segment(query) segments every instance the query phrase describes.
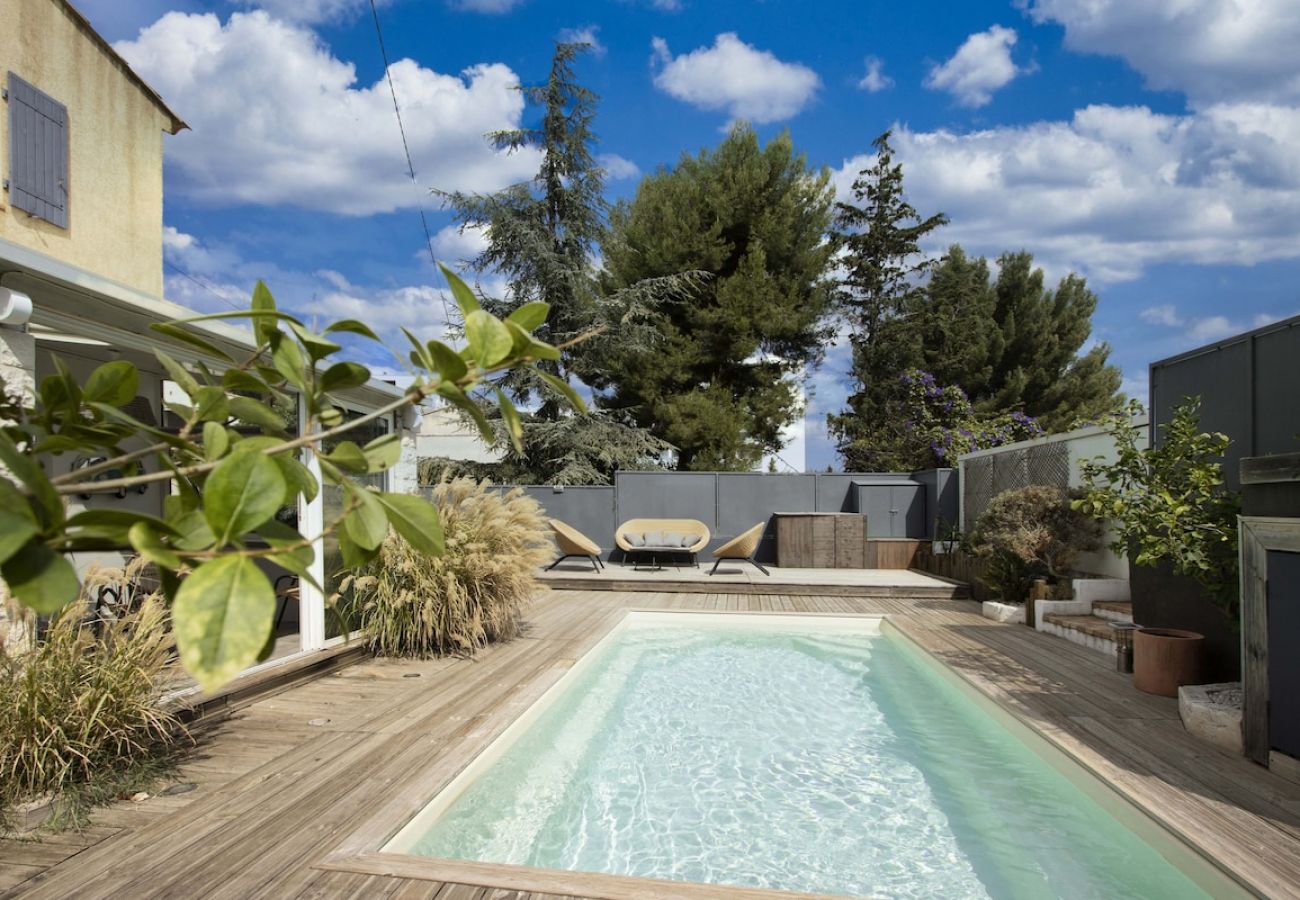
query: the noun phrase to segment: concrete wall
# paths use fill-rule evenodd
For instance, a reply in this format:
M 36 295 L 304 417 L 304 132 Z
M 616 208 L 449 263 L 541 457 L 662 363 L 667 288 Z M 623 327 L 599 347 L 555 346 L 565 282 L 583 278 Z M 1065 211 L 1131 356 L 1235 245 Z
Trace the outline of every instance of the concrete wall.
M 67 107 L 69 155 L 68 196 L 69 228 L 60 228 L 8 206 L 8 196 L 0 191 L 0 237 L 158 297 L 163 293 L 162 258 L 162 133 L 171 121 L 151 98 L 124 73 L 124 65 L 103 48 L 60 3 L 49 0 L 0 0 L 0 80 L 13 72 Z M 8 105 L 0 114 L 0 173 L 10 175 Z
M 1160 441 L 1160 426 L 1171 420 L 1174 408 L 1190 397 L 1200 397 L 1201 428 L 1226 433 L 1232 441 L 1224 458 L 1224 481 L 1232 489 L 1240 487 L 1239 468 L 1241 458 L 1300 451 L 1300 379 L 1296 360 L 1300 358 L 1300 317 L 1295 317 L 1175 357 L 1150 364 L 1150 376 L 1152 432 L 1155 440 Z

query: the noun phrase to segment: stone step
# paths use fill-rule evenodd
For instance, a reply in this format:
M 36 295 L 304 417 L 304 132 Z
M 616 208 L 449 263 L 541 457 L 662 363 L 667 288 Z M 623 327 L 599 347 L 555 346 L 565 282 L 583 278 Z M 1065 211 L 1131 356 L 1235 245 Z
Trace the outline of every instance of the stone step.
M 1094 615 L 1047 614 L 1043 617 L 1039 630 L 1061 637 L 1104 654 L 1113 656 L 1116 652 L 1115 633 L 1108 620 Z
M 1092 604 L 1092 615 L 1110 621 L 1131 623 L 1133 619 L 1131 602 L 1123 601 L 1097 601 Z

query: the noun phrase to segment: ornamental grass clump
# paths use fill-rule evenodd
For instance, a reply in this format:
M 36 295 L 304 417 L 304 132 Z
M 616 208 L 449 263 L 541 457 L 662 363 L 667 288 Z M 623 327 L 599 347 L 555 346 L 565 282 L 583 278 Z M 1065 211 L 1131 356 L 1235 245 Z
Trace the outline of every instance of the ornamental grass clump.
M 174 643 L 168 627 L 168 612 L 159 596 L 144 596 L 135 608 L 105 621 L 97 620 L 85 595 L 56 613 L 38 638 L 34 635 L 34 617 L 9 618 L 0 641 L 0 819 L 16 804 L 50 795 L 60 799 L 76 821 L 87 804 L 109 800 L 124 790 L 132 790 L 169 768 L 172 747 L 184 730 L 174 713 L 165 708 L 161 700 L 174 668 Z
M 1074 508 L 1069 495 L 1058 488 L 1044 485 L 1032 485 L 1018 489 L 1006 491 L 994 497 L 978 521 L 970 540 L 974 553 L 987 561 L 986 584 L 1007 602 L 1024 602 L 1033 580 L 1042 578 L 1054 583 L 1066 575 L 1082 553 L 1094 551 L 1101 547 L 1101 525 L 1089 515 Z
M 463 477 L 444 481 L 433 487 L 433 499 L 439 510 L 446 551 L 438 557 L 418 553 L 401 537 L 390 532 L 377 557 L 363 571 L 344 579 L 340 591 L 352 593 L 370 649 L 378 655 L 422 658 L 450 653 L 471 655 L 491 641 L 508 639 L 517 635 L 524 607 L 541 587 L 536 574 L 552 552 L 541 507 L 517 488 L 505 493 L 486 482 Z

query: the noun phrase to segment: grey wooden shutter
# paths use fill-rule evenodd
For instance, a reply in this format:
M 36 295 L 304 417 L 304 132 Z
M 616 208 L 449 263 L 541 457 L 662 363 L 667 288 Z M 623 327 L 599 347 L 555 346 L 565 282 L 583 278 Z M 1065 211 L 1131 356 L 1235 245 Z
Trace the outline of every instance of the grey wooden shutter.
M 63 228 L 68 228 L 68 149 L 67 108 L 11 72 L 8 76 L 10 155 L 9 201 L 12 206 Z

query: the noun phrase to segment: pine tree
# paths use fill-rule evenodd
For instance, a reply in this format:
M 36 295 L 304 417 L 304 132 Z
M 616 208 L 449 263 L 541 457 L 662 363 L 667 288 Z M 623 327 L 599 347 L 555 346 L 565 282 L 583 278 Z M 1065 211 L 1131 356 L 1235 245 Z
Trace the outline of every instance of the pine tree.
M 837 202 L 832 240 L 842 252 L 839 262 L 846 273 L 835 296 L 836 305 L 849 330 L 852 355 L 852 377 L 855 387 L 848 400 L 848 411 L 827 417 L 847 469 L 866 466 L 856 452 L 871 429 L 868 425 L 888 410 L 887 394 L 896 389 L 896 374 L 915 365 L 916 339 L 900 316 L 917 283 L 933 264 L 921 251 L 920 240 L 949 221 L 941 212 L 923 219 L 904 196 L 902 164 L 895 164 L 888 130 L 872 141 L 876 154 L 872 164 L 861 171 L 851 187 L 855 203 Z
M 823 239 L 831 219 L 832 190 L 828 173 L 811 170 L 785 133 L 762 147 L 751 127 L 738 124 L 716 149 L 682 157 L 677 166 L 644 178 L 633 201 L 621 204 L 611 213 L 611 230 L 603 245 L 607 287 L 615 289 L 685 271 L 709 273 L 686 298 L 661 302 L 652 319 L 660 338 L 651 348 L 617 347 L 604 358 L 591 383 L 602 390 L 601 403 L 678 447 L 678 469 L 747 470 L 781 445 L 781 429 L 801 413 L 796 385 L 805 365 L 818 362 L 830 333 L 824 322 L 831 301 L 826 276 L 832 249 Z

